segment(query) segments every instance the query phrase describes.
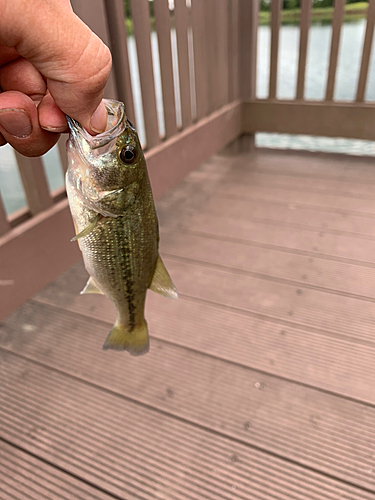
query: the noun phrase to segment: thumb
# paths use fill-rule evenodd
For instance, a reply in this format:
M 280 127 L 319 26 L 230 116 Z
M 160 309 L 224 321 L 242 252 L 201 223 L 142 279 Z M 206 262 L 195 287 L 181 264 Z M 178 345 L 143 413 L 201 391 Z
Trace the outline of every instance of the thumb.
M 73 12 L 67 0 L 36 0 L 32 2 L 21 0 L 6 1 L 0 0 L 2 15 L 0 19 L 0 44 L 15 48 L 18 53 L 33 64 L 46 80 L 48 89 L 56 104 L 64 113 L 78 121 L 92 134 L 104 131 L 106 124 L 106 112 L 102 100 L 104 87 L 108 79 L 111 68 L 111 56 L 108 48 Z

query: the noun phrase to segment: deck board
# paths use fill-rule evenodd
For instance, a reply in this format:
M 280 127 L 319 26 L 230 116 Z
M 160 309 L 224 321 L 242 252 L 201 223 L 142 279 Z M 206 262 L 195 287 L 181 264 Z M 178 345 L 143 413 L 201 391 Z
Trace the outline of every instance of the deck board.
M 151 354 L 140 359 L 128 359 L 126 365 L 116 353 L 101 352 L 100 347 L 110 325 L 99 325 L 82 316 L 73 314 L 67 316 L 63 311 L 43 305 L 33 306 L 27 304 L 8 320 L 2 330 L 0 346 L 8 351 L 66 374 L 156 409 L 245 443 L 339 478 L 367 487 L 374 487 L 374 477 L 368 473 L 372 463 L 371 455 L 375 444 L 372 428 L 375 417 L 375 407 L 362 405 L 323 391 L 301 385 L 304 369 L 315 374 L 310 379 L 318 386 L 317 377 L 341 380 L 341 387 L 336 387 L 337 392 L 348 383 L 348 365 L 336 367 L 332 350 L 341 348 L 337 343 L 323 344 L 321 351 L 316 354 L 313 344 L 305 338 L 305 357 L 300 364 L 300 373 L 295 375 L 295 382 L 287 382 L 264 372 L 270 368 L 269 359 L 273 360 L 275 373 L 286 375 L 287 360 L 291 366 L 302 354 L 301 349 L 294 358 L 290 353 L 295 340 L 291 331 L 277 332 L 280 339 L 279 356 L 270 352 L 271 346 L 256 347 L 235 336 L 236 349 L 228 360 L 218 358 L 228 347 L 223 341 L 223 336 L 217 340 L 216 357 L 212 349 L 204 348 L 204 344 L 195 344 L 195 350 L 152 339 Z M 375 354 L 362 351 L 354 359 L 363 363 L 368 359 L 367 369 L 358 374 L 357 387 L 367 386 L 367 391 L 372 391 L 374 373 L 369 373 L 368 367 Z M 241 361 L 255 367 L 257 357 L 264 358 L 263 372 L 241 366 L 239 352 L 245 353 Z M 32 331 L 28 328 L 16 330 L 16 325 L 29 325 L 32 319 L 36 328 Z M 284 359 L 284 370 L 279 366 L 283 352 L 288 354 L 288 360 Z M 315 366 L 308 365 L 308 356 L 318 359 Z M 331 353 L 331 360 L 324 359 L 324 351 Z M 213 352 L 209 356 L 198 351 Z M 276 334 L 270 341 L 277 342 Z M 221 389 L 214 392 L 213 385 Z M 333 367 L 327 372 L 330 361 Z
M 88 277 L 81 263 L 76 264 L 0 324 L 0 476 L 0 497 L 7 499 L 36 498 L 151 499 L 315 499 L 375 499 L 374 427 L 375 423 L 375 203 L 375 170 L 373 160 L 332 155 L 257 150 L 249 154 L 234 156 L 227 152 L 211 158 L 158 203 L 163 259 L 179 290 L 180 299 L 174 302 L 149 293 L 146 314 L 151 334 L 151 352 L 140 358 L 100 350 L 115 316 L 111 304 L 104 297 L 78 295 Z
M 36 500 L 51 500 L 51 498 L 73 498 L 76 500 L 111 500 L 113 497 L 58 469 L 52 465 L 45 462 L 29 454 L 24 452 L 5 442 L 0 439 L 0 492 L 2 500 L 14 499 L 17 500 L 25 499 Z
M 263 315 L 209 303 L 182 296 L 178 301 L 169 302 L 150 294 L 147 309 L 147 317 L 152 338 L 211 355 L 238 364 L 277 375 L 282 377 L 375 404 L 374 377 L 374 345 L 362 344 L 351 339 L 341 338 L 332 331 L 302 328 L 291 321 L 283 321 Z M 99 349 L 115 317 L 112 305 L 106 300 L 97 296 L 85 297 L 84 301 L 75 300 L 73 290 L 79 290 L 86 279 L 78 276 L 78 266 L 71 272 L 67 273 L 51 287 L 38 296 L 37 302 L 54 306 L 83 316 L 81 325 L 84 325 L 84 316 L 106 322 L 101 334 L 95 341 L 95 349 Z M 2 330 L 1 345 L 7 346 L 11 338 L 13 349 L 24 345 L 29 334 L 15 333 L 17 325 L 22 324 L 27 333 L 30 324 L 37 325 L 37 330 L 44 328 L 43 318 L 52 315 L 47 311 L 39 314 L 35 304 L 21 311 Z M 55 338 L 63 337 L 67 328 L 53 322 L 43 333 L 49 336 L 48 344 Z M 43 347 L 43 337 L 35 346 L 36 352 Z M 72 290 L 72 295 L 64 295 L 63 290 Z M 169 321 L 164 320 L 169 314 Z M 55 315 L 59 312 L 53 309 Z
M 205 498 L 246 499 L 250 491 L 254 499 L 326 498 L 359 499 L 373 499 L 375 494 L 296 465 L 292 463 L 175 418 L 161 417 L 160 413 L 78 381 L 73 385 L 71 379 L 10 355 L 2 358 L 2 374 L 7 382 L 1 387 L 5 410 L 0 408 L 0 429 L 3 436 L 48 461 L 52 461 L 65 470 L 97 485 L 125 499 L 165 497 L 176 499 L 189 499 L 201 495 Z M 124 432 L 124 421 L 128 431 Z

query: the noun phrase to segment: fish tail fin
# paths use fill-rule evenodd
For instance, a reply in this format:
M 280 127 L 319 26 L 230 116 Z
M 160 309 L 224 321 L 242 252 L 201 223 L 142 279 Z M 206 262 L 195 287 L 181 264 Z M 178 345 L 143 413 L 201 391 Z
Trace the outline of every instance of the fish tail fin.
M 131 330 L 120 323 L 116 323 L 110 332 L 103 346 L 104 350 L 110 349 L 120 351 L 127 350 L 131 355 L 138 356 L 147 353 L 149 349 L 149 341 L 147 324 L 144 319 L 142 323 Z

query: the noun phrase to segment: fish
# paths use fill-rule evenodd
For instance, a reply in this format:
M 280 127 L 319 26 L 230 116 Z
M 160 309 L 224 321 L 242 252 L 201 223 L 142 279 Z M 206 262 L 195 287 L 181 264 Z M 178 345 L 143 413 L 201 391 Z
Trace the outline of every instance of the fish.
M 176 288 L 159 254 L 159 233 L 158 222 L 145 159 L 136 130 L 126 116 L 124 104 L 116 100 L 103 99 L 108 115 L 106 131 L 93 137 L 74 119 L 67 117 L 70 133 L 67 143 L 68 168 L 66 174 L 66 186 L 70 209 L 77 235 L 72 240 L 78 242 L 89 278 L 81 294 L 97 293 L 105 295 L 113 304 L 117 313 L 117 318 L 104 343 L 103 349 L 126 351 L 135 356 L 145 354 L 149 349 L 148 327 L 144 315 L 146 296 L 148 289 L 172 299 L 179 297 Z

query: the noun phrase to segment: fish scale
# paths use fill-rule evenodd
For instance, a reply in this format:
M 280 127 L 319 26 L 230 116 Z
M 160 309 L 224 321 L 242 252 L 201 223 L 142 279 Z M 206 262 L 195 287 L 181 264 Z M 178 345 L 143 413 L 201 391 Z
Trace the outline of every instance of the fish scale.
M 119 315 L 103 347 L 118 350 L 126 350 L 135 356 L 147 352 L 149 343 L 147 324 L 144 317 L 145 298 L 148 288 L 169 298 L 177 298 L 177 292 L 158 253 L 159 234 L 157 218 L 145 160 L 135 129 L 126 119 L 122 102 L 105 100 L 108 116 L 108 131 L 93 138 L 76 122 L 68 117 L 71 134 L 67 146 L 69 165 L 67 173 L 67 190 L 71 212 L 75 225 L 79 244 L 86 268 L 90 276 L 83 293 L 104 293 L 113 303 Z

